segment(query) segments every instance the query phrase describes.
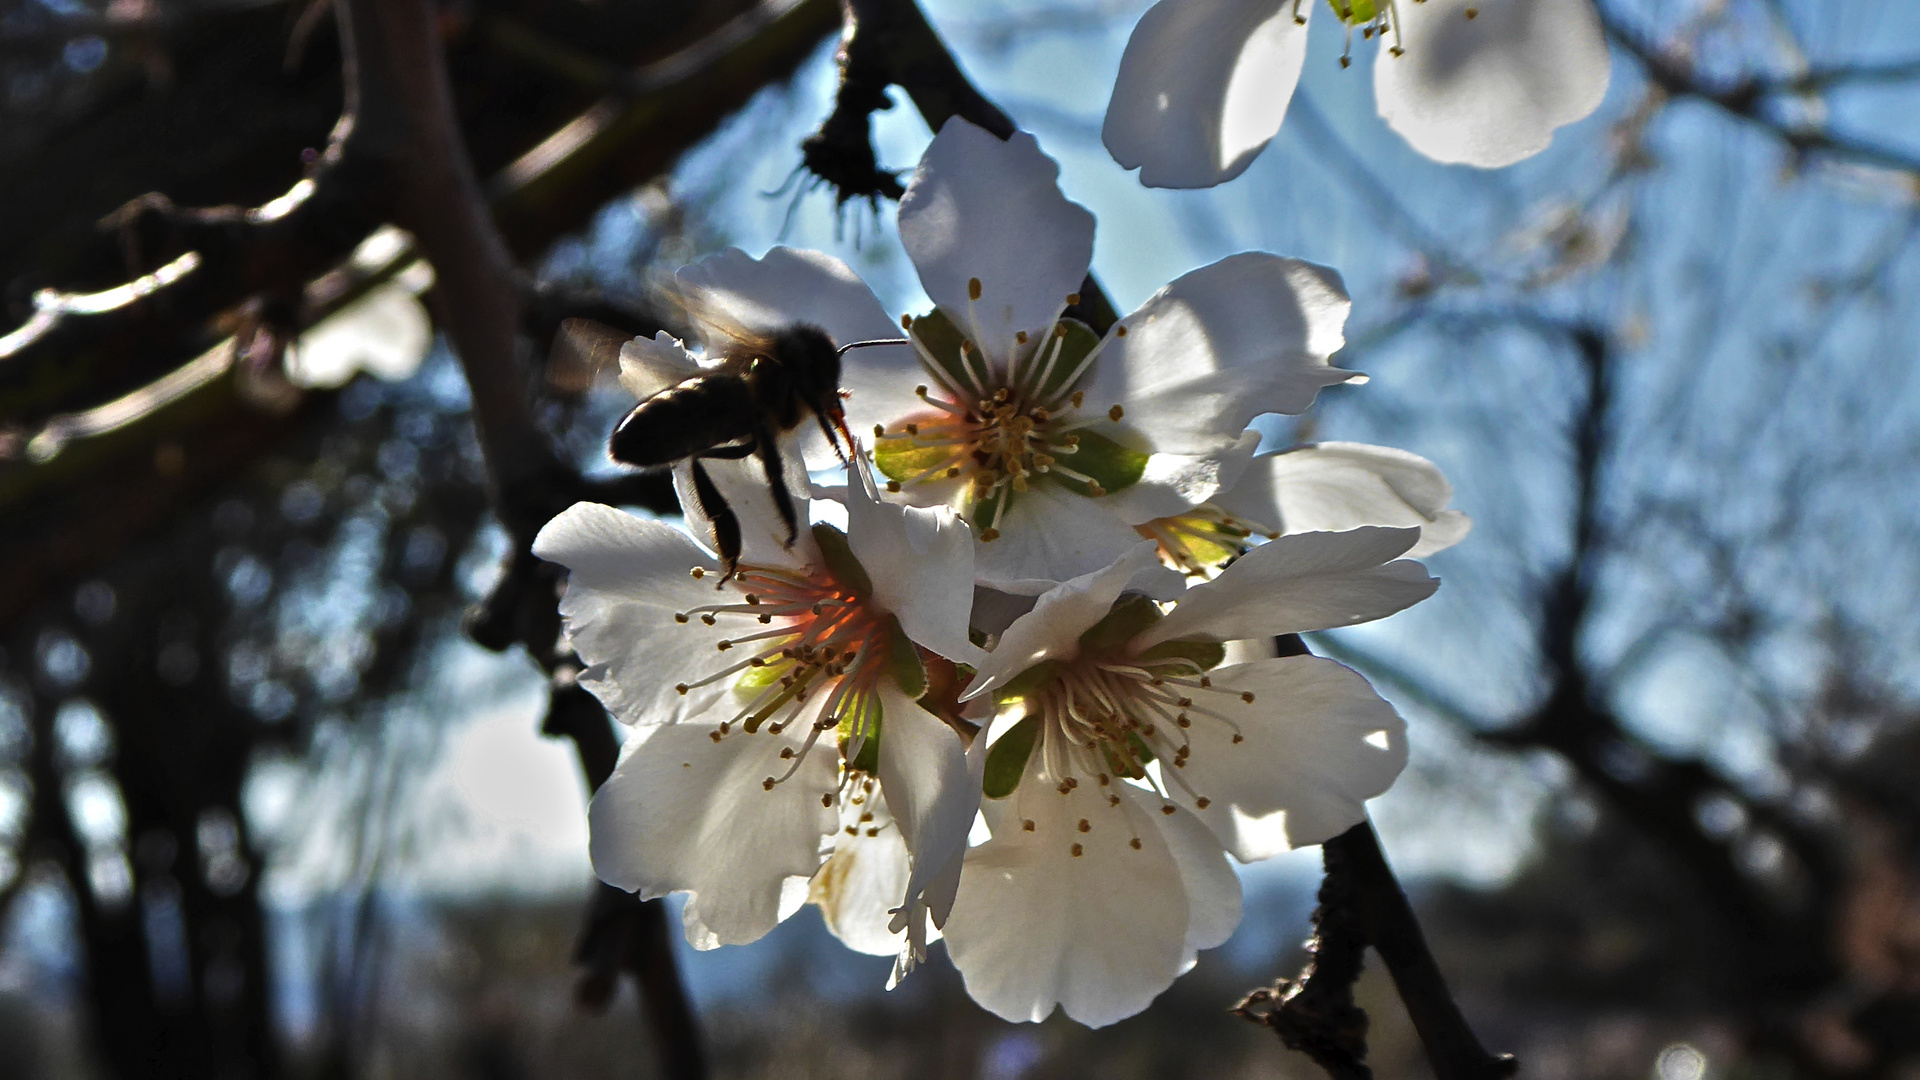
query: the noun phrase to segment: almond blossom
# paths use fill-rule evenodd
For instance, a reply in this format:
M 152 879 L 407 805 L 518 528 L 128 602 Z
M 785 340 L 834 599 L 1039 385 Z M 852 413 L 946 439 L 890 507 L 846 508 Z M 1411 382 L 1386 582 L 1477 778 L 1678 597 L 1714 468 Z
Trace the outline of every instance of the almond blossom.
M 1453 491 L 1435 464 L 1408 451 L 1359 443 L 1331 442 L 1305 445 L 1256 458 L 1227 488 L 1199 506 L 1137 526 L 1140 535 L 1157 543 L 1164 563 L 1190 576 L 1207 577 L 1261 541 L 1301 532 L 1340 532 L 1371 525 L 1419 528 L 1421 537 L 1404 555 L 1419 559 L 1460 542 L 1473 526 L 1469 516 L 1447 507 Z
M 1497 169 L 1529 157 L 1548 146 L 1556 129 L 1591 114 L 1605 95 L 1610 68 L 1605 38 L 1592 0 L 1327 0 L 1350 42 L 1354 31 L 1382 45 L 1374 67 L 1375 96 L 1380 116 L 1420 153 L 1436 161 Z M 1241 174 L 1280 128 L 1304 65 L 1312 0 L 1160 0 L 1139 21 L 1123 55 L 1101 135 L 1113 158 L 1151 187 L 1207 188 Z
M 1069 315 L 1090 265 L 1093 216 L 1059 192 L 1058 167 L 1024 132 L 1004 141 L 956 117 L 931 142 L 899 206 L 900 236 L 935 310 L 905 321 L 913 347 L 880 347 L 848 353 L 841 366 L 848 425 L 873 435 L 873 463 L 893 497 L 916 506 L 949 506 L 973 525 L 977 575 L 986 584 L 1029 595 L 1110 564 L 1139 541 L 1134 526 L 1202 503 L 1248 459 L 1255 444 L 1247 425 L 1258 414 L 1304 412 L 1322 388 L 1360 378 L 1327 362 L 1342 345 L 1349 300 L 1335 271 L 1259 252 L 1235 255 L 1181 276 L 1101 335 Z M 839 340 L 895 335 L 880 304 L 845 265 L 825 255 L 775 248 L 759 261 L 733 251 L 703 262 L 681 276 L 717 302 L 756 321 L 819 322 Z
M 1055 587 L 1007 628 L 979 666 L 968 696 L 992 696 L 1000 705 L 982 775 L 992 838 L 969 851 L 946 934 L 949 954 L 976 1002 L 1008 1020 L 1042 1020 L 1057 1006 L 1083 1024 L 1105 1025 L 1142 1010 L 1205 950 L 1223 942 L 1239 921 L 1239 886 L 1224 854 L 1246 862 L 1328 839 L 1364 819 L 1363 801 L 1386 790 L 1405 764 L 1404 723 L 1358 674 L 1330 660 L 1300 655 L 1221 666 L 1228 642 L 1349 625 L 1383 617 L 1427 597 L 1437 585 L 1418 563 L 1397 558 L 1420 539 L 1418 529 L 1373 528 L 1286 536 L 1256 548 L 1167 608 L 1125 589 L 1158 556 L 1153 544 L 1141 543 L 1111 566 Z
M 615 771 L 591 802 L 591 855 L 601 879 L 649 898 L 686 891 L 685 933 L 696 949 L 756 940 L 812 895 L 832 906 L 845 935 L 872 949 L 877 936 L 894 935 L 907 965 L 923 954 L 930 932 L 946 920 L 979 794 L 978 770 L 954 725 L 919 704 L 932 682 L 952 683 L 953 664 L 978 659 L 966 627 L 973 589 L 972 538 L 951 512 L 882 504 L 863 469 L 848 493 L 848 532 L 817 524 L 790 545 L 752 462 L 717 462 L 712 474 L 742 518 L 743 554 L 732 575 L 680 529 L 597 504 L 577 503 L 541 530 L 534 553 L 571 571 L 561 610 L 573 646 L 587 665 L 579 679 L 619 720 L 636 728 Z M 858 846 L 864 881 L 882 882 L 888 895 L 845 888 Z M 816 881 L 824 863 L 837 868 L 831 881 Z

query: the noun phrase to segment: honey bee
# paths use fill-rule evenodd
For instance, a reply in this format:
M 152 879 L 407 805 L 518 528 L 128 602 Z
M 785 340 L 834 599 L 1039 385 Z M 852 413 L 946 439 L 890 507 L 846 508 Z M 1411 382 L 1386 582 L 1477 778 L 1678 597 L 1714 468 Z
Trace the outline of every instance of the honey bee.
M 712 523 L 716 548 L 730 576 L 738 561 L 742 547 L 740 521 L 703 464 L 707 461 L 759 457 L 773 502 L 787 531 L 786 544 L 795 542 L 801 522 L 787 481 L 780 441 L 813 417 L 843 464 L 854 448 L 846 426 L 839 387 L 842 355 L 852 348 L 909 343 L 904 338 L 859 341 L 836 347 L 828 332 L 814 325 L 796 324 L 767 332 L 729 326 L 710 347 L 718 350 L 718 364 L 640 401 L 617 425 L 607 443 L 613 460 L 637 467 L 660 467 L 688 460 L 698 506 Z

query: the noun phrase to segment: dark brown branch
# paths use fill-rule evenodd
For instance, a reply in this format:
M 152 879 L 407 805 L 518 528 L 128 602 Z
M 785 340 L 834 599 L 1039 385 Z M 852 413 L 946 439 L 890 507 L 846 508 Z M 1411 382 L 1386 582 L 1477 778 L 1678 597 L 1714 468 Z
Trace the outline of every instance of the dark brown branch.
M 1364 822 L 1324 845 L 1329 875 L 1344 874 L 1351 880 L 1353 900 L 1363 934 L 1385 963 L 1439 1080 L 1503 1080 L 1514 1075 L 1519 1065 L 1511 1055 L 1493 1055 L 1485 1050 L 1459 1010 L 1429 950 L 1412 908 L 1386 861 L 1370 822 Z
M 574 683 L 575 670 L 554 652 L 559 629 L 554 603 L 558 568 L 535 559 L 529 551 L 534 534 L 575 493 L 579 477 L 563 464 L 532 413 L 533 388 L 519 337 L 527 291 L 491 216 L 455 120 L 433 12 L 423 0 L 339 0 L 338 12 L 353 84 L 364 89 L 358 121 L 375 153 L 390 164 L 396 188 L 396 221 L 412 231 L 437 272 L 436 301 L 472 393 L 474 417 L 496 511 L 515 542 L 508 572 L 472 627 L 476 639 L 495 648 L 523 643 L 556 679 L 547 730 L 572 738 L 589 785 L 597 787 L 613 769 L 612 734 L 600 705 Z M 643 985 L 646 1011 L 669 1075 L 687 1080 L 705 1077 L 704 1051 L 678 976 L 662 908 L 622 894 L 614 900 L 601 888 L 583 945 L 590 956 L 604 951 L 593 946 L 612 935 L 625 946 L 615 951 Z
M 1325 872 L 1313 918 L 1315 930 L 1308 965 L 1296 979 L 1280 979 L 1273 987 L 1254 990 L 1232 1011 L 1242 1018 L 1271 1027 L 1288 1048 L 1307 1054 L 1335 1080 L 1372 1080 L 1371 1068 L 1366 1064 L 1368 1017 L 1354 1002 L 1353 987 L 1361 973 L 1367 941 L 1359 922 L 1352 879 L 1331 845 L 1322 845 Z

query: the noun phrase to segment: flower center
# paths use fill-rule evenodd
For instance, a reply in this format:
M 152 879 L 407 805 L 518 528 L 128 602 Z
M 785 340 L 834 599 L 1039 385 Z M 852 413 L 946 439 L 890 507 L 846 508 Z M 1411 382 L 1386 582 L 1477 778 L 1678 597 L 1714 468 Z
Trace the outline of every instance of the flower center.
M 1209 502 L 1174 516 L 1158 518 L 1135 527 L 1141 537 L 1156 542 L 1162 562 L 1189 576 L 1207 578 L 1221 570 L 1234 559 L 1250 550 L 1256 535 L 1272 540 L 1280 536 L 1276 529 L 1237 518 Z
M 677 623 L 719 626 L 722 620 L 739 623 L 744 633 L 719 639 L 715 650 L 731 661 L 698 678 L 676 684 L 679 692 L 730 680 L 741 706 L 709 734 L 715 743 L 735 734 L 780 733 L 796 722 L 809 723 L 802 747 L 782 749 L 781 757 L 792 762 L 786 774 L 763 782 L 768 791 L 793 774 L 824 732 L 838 728 L 849 769 L 863 767 L 863 750 L 876 741 L 882 712 L 877 688 L 880 678 L 900 675 L 902 663 L 920 664 L 894 616 L 871 605 L 868 586 L 854 563 L 854 574 L 818 568 L 806 572 L 742 563 L 735 574 L 715 587 L 726 596 L 719 602 L 674 614 Z M 817 525 L 814 531 L 826 551 L 829 537 L 845 542 L 836 531 Z M 701 580 L 711 572 L 695 566 L 691 576 Z
M 1085 324 L 1062 318 L 1036 342 L 1023 331 L 1016 335 L 1011 356 L 1004 362 L 994 359 L 937 311 L 906 323 L 931 383 L 915 387 L 925 409 L 889 425 L 875 425 L 875 461 L 894 493 L 915 485 L 960 481 L 955 499 L 985 542 L 999 538 L 998 526 L 1015 498 L 1043 477 L 1083 496 L 1097 498 L 1137 481 L 1148 458 L 1093 430 L 1102 418 L 1116 424 L 1125 416 L 1123 406 L 1089 407 L 1080 385 L 1104 344 Z
M 1022 699 L 1028 715 L 993 746 L 985 766 L 985 795 L 1001 798 L 1013 792 L 1033 751 L 1045 755 L 1043 763 L 1063 795 L 1075 790 L 1084 776 L 1109 789 L 1118 778 L 1137 782 L 1161 794 L 1164 814 L 1176 811 L 1166 792 L 1177 786 L 1202 810 L 1211 800 L 1188 783 L 1184 772 L 1195 750 L 1191 735 L 1197 725 L 1224 725 L 1231 746 L 1243 743 L 1240 721 L 1256 698 L 1251 692 L 1217 688 L 1208 672 L 1224 657 L 1224 647 L 1210 642 L 1168 641 L 1131 656 L 1121 646 L 1159 617 L 1158 608 L 1141 596 L 1122 600 L 1107 618 L 1083 635 L 1081 655 L 1070 661 L 1045 661 L 1002 688 L 1000 700 Z M 1157 759 L 1163 763 L 1156 777 L 1146 766 Z M 1120 795 L 1107 791 L 1108 805 L 1118 806 Z
M 1388 50 L 1396 57 L 1404 54 L 1400 33 L 1400 19 L 1397 8 L 1397 0 L 1328 0 L 1329 5 L 1347 32 L 1347 44 L 1340 59 L 1342 68 L 1350 66 L 1351 33 L 1355 29 L 1359 29 L 1364 39 L 1371 39 L 1377 35 L 1384 41 L 1390 32 L 1395 42 Z M 1296 23 L 1304 23 L 1305 19 L 1299 12 L 1299 0 L 1295 0 L 1294 17 Z M 1466 11 L 1466 18 L 1471 19 L 1477 16 L 1477 10 L 1470 7 Z M 1424 0 L 1412 0 L 1418 4 Z

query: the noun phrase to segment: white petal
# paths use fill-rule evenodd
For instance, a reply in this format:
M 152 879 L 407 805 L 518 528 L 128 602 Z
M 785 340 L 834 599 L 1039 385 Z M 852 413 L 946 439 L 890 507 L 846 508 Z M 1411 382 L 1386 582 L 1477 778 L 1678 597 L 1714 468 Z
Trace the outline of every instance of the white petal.
M 1043 754 L 1035 753 L 1003 825 L 989 841 L 969 851 L 946 937 L 949 955 L 976 1003 L 1011 1021 L 1043 1021 L 1059 1004 L 1073 1020 L 1100 1027 L 1141 1011 L 1166 988 L 1185 966 L 1189 908 L 1180 867 L 1154 818 L 1160 816 L 1159 801 L 1129 784 L 1116 785 L 1122 801 L 1110 806 L 1102 789 L 1086 782 L 1063 796 L 1040 764 Z
M 1010 592 L 1039 592 L 1060 582 L 1103 569 L 1138 544 L 1141 538 L 1136 529 L 1109 509 L 1106 498 L 1088 498 L 1051 483 L 1039 483 L 1015 497 L 1009 510 L 994 522 L 1001 536 L 977 544 L 975 571 L 979 583 Z
M 1436 161 L 1497 169 L 1528 157 L 1549 146 L 1555 129 L 1589 115 L 1604 98 L 1611 69 L 1606 44 L 1592 0 L 1429 0 L 1399 6 L 1405 55 L 1380 54 L 1375 67 L 1375 90 L 1380 116 L 1419 152 Z
M 1137 650 L 1170 639 L 1222 641 L 1335 628 L 1385 617 L 1430 596 L 1439 585 L 1417 561 L 1393 560 L 1420 537 L 1417 530 L 1370 527 L 1341 533 L 1306 533 L 1283 537 L 1252 549 L 1213 579 L 1190 588 L 1166 617 L 1137 637 L 1131 646 Z
M 1182 805 L 1194 806 L 1194 795 L 1206 797 L 1211 805 L 1197 812 L 1235 857 L 1245 862 L 1264 859 L 1289 848 L 1322 842 L 1364 820 L 1364 801 L 1385 792 L 1404 767 L 1407 757 L 1403 721 L 1360 675 L 1329 659 L 1297 655 L 1214 669 L 1209 675 L 1218 690 L 1254 692 L 1255 702 L 1229 710 L 1244 741 L 1232 743 L 1232 730 L 1220 722 L 1198 718 L 1186 732 L 1192 751 L 1180 776 L 1193 795 L 1176 786 L 1173 795 Z
M 1453 491 L 1438 467 L 1421 456 L 1393 448 L 1355 443 L 1331 442 L 1300 447 L 1257 460 L 1238 484 L 1211 499 L 1216 506 L 1246 520 L 1286 533 L 1346 531 L 1368 525 L 1421 528 L 1421 539 L 1405 556 L 1418 559 L 1457 543 L 1471 528 L 1471 519 L 1459 511 L 1445 509 Z
M 848 544 L 872 583 L 876 606 L 895 615 L 908 639 L 942 656 L 960 663 L 973 663 L 981 651 L 968 640 L 968 621 L 974 595 L 974 546 L 969 527 L 947 507 L 917 508 L 882 502 L 864 458 L 857 465 L 858 480 L 847 487 Z
M 1153 453 L 1139 482 L 1101 498 L 1104 507 L 1130 524 L 1141 524 L 1155 519 L 1174 516 L 1211 499 L 1237 482 L 1246 470 L 1261 439 L 1259 432 L 1245 431 L 1237 442 L 1223 444 L 1204 454 Z
M 665 331 L 659 331 L 654 338 L 636 338 L 623 343 L 619 351 L 620 385 L 638 400 L 643 401 L 684 380 L 700 374 L 702 368 L 680 341 Z
M 758 261 L 738 249 L 729 249 L 683 269 L 675 276 L 689 294 L 689 311 L 710 346 L 740 330 L 767 332 L 802 323 L 818 327 L 840 345 L 863 340 L 899 338 L 902 332 L 861 278 L 841 260 L 819 251 L 774 247 Z M 891 351 L 911 360 L 911 350 L 903 345 L 855 352 Z
M 905 903 L 890 929 L 904 929 L 912 915 L 911 906 L 967 847 L 967 837 L 981 800 L 981 785 L 964 746 L 953 729 L 917 705 L 889 681 L 882 684 L 884 723 L 879 751 L 879 777 L 902 836 L 913 858 L 913 875 L 905 891 Z M 952 904 L 952 893 L 925 896 L 925 904 L 936 926 L 945 924 Z M 978 763 L 984 767 L 984 753 Z
M 706 728 L 681 725 L 641 730 L 629 744 L 615 773 L 594 796 L 590 809 L 590 852 L 597 875 L 608 883 L 652 899 L 682 890 L 691 893 L 685 912 L 690 944 L 703 949 L 758 940 L 782 918 L 782 896 L 789 878 L 809 879 L 822 864 L 822 839 L 836 827 L 837 815 L 821 798 L 837 789 L 836 755 L 816 746 L 791 778 L 766 790 L 764 780 L 788 771 L 779 751 L 800 745 L 792 735 L 736 732 L 716 742 Z
M 1015 332 L 1045 330 L 1071 294 L 1078 294 L 1091 260 L 1094 223 L 1092 213 L 1063 197 L 1058 187 L 1059 168 L 1028 133 L 1017 132 L 1006 142 L 956 116 L 945 123 L 926 151 L 899 205 L 898 233 L 931 300 L 967 334 L 1002 362 L 1011 354 Z M 980 281 L 983 295 L 977 302 L 969 301 L 969 280 Z
M 1351 305 L 1337 272 L 1302 261 L 1259 253 L 1241 253 L 1193 271 L 1169 284 L 1116 326 L 1095 363 L 1092 382 L 1086 387 L 1087 410 L 1094 416 L 1115 404 L 1124 406 L 1124 425 L 1145 437 L 1155 451 L 1190 454 L 1210 453 L 1237 442 L 1254 417 L 1268 413 L 1298 414 L 1308 408 L 1321 388 L 1351 380 L 1355 373 L 1330 367 L 1327 358 L 1344 344 L 1343 326 Z
M 1102 130 L 1103 142 L 1123 168 L 1141 168 L 1140 181 L 1150 187 L 1187 188 L 1208 187 L 1237 177 L 1280 128 L 1304 62 L 1308 28 L 1305 21 L 1314 4 L 1297 0 L 1161 0 L 1141 18 L 1126 46 Z
M 697 716 L 729 695 L 728 681 L 677 693 L 675 683 L 692 682 L 725 666 L 719 659 L 716 643 L 730 632 L 726 627 L 707 627 L 699 619 L 677 624 L 673 614 L 720 600 L 711 583 L 718 579 L 718 564 L 686 534 L 670 526 L 598 504 L 578 503 L 550 521 L 535 539 L 533 554 L 569 568 L 568 588 L 559 605 L 574 649 L 588 665 L 579 680 L 624 724 L 671 723 Z M 701 582 L 689 576 L 695 566 L 712 572 Z
M 1014 621 L 1004 632 L 997 647 L 981 659 L 964 699 L 977 698 L 1045 659 L 1076 657 L 1080 635 L 1108 614 L 1113 604 L 1140 568 L 1158 562 L 1157 549 L 1151 542 L 1141 542 L 1107 568 L 1065 582 L 1042 594 L 1032 610 Z
M 1162 814 L 1149 815 L 1156 819 L 1168 848 L 1178 864 L 1189 905 L 1189 919 L 1183 967 L 1192 963 L 1198 951 L 1213 948 L 1225 942 L 1237 927 L 1242 915 L 1242 893 L 1240 880 L 1222 849 L 1222 842 L 1205 823 L 1190 813 Z
M 811 488 L 801 450 L 803 432 L 791 432 L 779 439 L 782 474 L 791 497 L 797 528 L 791 535 L 775 504 L 766 476 L 766 466 L 758 455 L 735 460 L 705 459 L 701 464 L 737 520 L 741 531 L 742 562 L 766 566 L 794 568 L 819 564 L 817 549 L 809 531 L 808 495 Z M 712 522 L 697 499 L 691 461 L 682 461 L 673 466 L 674 484 L 690 531 L 714 544 L 718 543 Z
M 810 882 L 809 901 L 818 906 L 829 929 L 848 947 L 869 955 L 892 956 L 900 952 L 905 936 L 888 929 L 892 909 L 899 906 L 910 876 L 909 852 L 881 795 L 877 791 L 858 805 L 844 801 L 833 852 Z M 859 820 L 866 813 L 874 815 L 870 821 Z

